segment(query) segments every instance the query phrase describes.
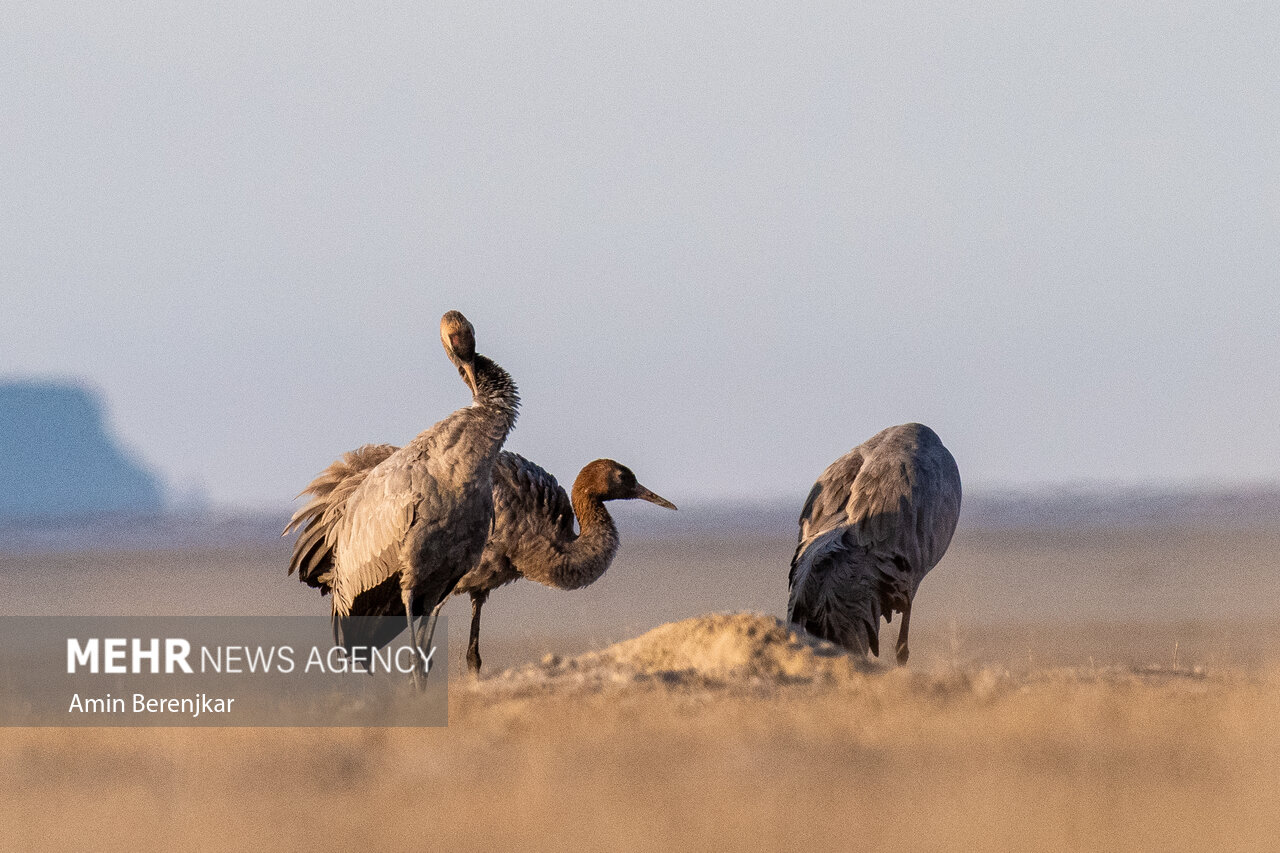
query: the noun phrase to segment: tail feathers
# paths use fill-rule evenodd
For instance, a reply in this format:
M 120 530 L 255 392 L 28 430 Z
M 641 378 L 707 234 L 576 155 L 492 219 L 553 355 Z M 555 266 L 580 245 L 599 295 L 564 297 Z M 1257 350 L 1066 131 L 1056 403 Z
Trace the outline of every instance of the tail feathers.
M 813 635 L 837 644 L 855 653 L 879 655 L 878 633 L 882 617 L 890 616 L 901 596 L 892 559 L 852 543 L 839 530 L 808 543 L 798 554 L 792 565 L 788 620 Z
M 875 656 L 879 656 L 878 632 L 869 621 L 852 617 L 838 609 L 827 609 L 815 614 L 804 612 L 795 614 L 791 621 L 812 635 L 829 641 L 858 654 L 870 653 Z
M 346 613 L 334 611 L 332 615 L 332 624 L 335 643 L 349 649 L 359 646 L 381 648 L 389 644 L 407 628 L 407 618 L 404 608 L 398 572 L 360 594 Z M 415 620 L 423 616 L 426 602 L 419 596 L 413 603 L 413 616 Z
M 282 535 L 300 529 L 289 564 L 289 575 L 297 572 L 301 581 L 326 593 L 331 589 L 334 541 L 333 534 L 345 512 L 347 500 L 364 481 L 371 470 L 397 450 L 395 446 L 369 444 L 344 454 L 313 480 L 302 493 L 313 495 L 312 500 L 294 514 Z
M 401 613 L 394 615 L 351 614 L 333 617 L 333 636 L 335 645 L 348 649 L 359 647 L 383 648 L 389 644 L 407 628 L 406 617 Z

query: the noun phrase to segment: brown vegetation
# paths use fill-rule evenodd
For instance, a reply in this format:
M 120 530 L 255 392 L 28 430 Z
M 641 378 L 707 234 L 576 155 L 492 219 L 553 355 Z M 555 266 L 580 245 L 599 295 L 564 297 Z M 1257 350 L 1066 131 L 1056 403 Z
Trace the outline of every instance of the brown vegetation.
M 517 584 L 494 602 L 491 677 L 474 683 L 462 672 L 461 643 L 455 644 L 448 729 L 26 729 L 0 733 L 0 817 L 9 849 L 437 848 L 455 849 L 730 849 L 1221 850 L 1270 849 L 1280 833 L 1280 672 L 1276 622 L 1262 618 L 1280 583 L 1270 570 L 1276 534 L 1260 530 L 1225 541 L 1226 533 L 1104 532 L 1084 536 L 967 534 L 922 589 L 909 668 L 856 667 L 759 616 L 719 616 L 642 633 L 645 627 L 702 612 L 783 600 L 786 543 L 676 542 L 630 545 L 603 581 L 577 596 Z M 149 609 L 180 613 L 214 600 L 252 612 L 327 612 L 324 602 L 284 577 L 282 553 L 235 552 L 102 557 L 0 557 L 10 610 L 63 591 L 70 610 L 122 610 L 137 590 L 150 589 Z

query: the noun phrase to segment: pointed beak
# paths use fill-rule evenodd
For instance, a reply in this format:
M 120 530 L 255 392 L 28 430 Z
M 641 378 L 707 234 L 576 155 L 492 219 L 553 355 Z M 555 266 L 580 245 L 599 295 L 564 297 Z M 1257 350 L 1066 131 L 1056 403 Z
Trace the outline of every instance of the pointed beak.
M 633 498 L 647 501 L 672 510 L 677 510 L 676 505 L 646 488 L 638 484 L 636 492 Z
M 477 392 L 477 384 L 474 365 L 471 363 L 462 363 L 461 368 L 463 373 L 464 379 L 472 391 L 473 397 Z

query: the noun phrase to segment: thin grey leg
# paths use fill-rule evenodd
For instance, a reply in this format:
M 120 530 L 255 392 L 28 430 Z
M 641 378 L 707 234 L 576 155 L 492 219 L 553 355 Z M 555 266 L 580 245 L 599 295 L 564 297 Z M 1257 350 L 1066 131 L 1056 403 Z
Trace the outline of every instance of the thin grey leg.
M 467 658 L 468 667 L 471 672 L 478 675 L 482 664 L 478 646 L 481 612 L 482 607 L 488 597 L 486 592 L 472 592 L 471 596 L 472 600 L 472 617 Z
M 418 642 L 414 645 L 422 652 L 431 653 L 431 645 L 437 620 L 440 612 L 447 600 L 447 595 L 446 598 L 437 604 L 432 610 L 430 614 L 425 621 L 425 625 L 420 624 Z M 424 677 L 424 687 L 425 685 L 425 675 Z
M 424 687 L 424 677 L 419 674 L 418 662 L 421 656 L 417 644 L 417 637 L 415 630 L 412 602 L 412 594 L 410 590 L 402 590 L 402 599 L 405 609 L 408 627 L 409 639 L 414 648 L 414 667 L 411 671 L 411 681 L 415 688 L 420 689 Z
M 905 606 L 896 644 L 896 651 L 897 663 L 904 666 L 909 658 L 908 637 L 911 607 L 911 600 L 908 598 Z

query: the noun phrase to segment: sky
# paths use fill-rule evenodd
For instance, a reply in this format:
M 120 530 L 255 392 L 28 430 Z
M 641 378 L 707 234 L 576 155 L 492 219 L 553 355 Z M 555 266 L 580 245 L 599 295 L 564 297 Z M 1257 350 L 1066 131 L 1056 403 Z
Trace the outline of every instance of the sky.
M 1229 3 L 786 3 L 36 3 L 6 5 L 0 29 L 0 376 L 72 378 L 102 390 L 116 434 L 180 490 L 199 487 L 218 503 L 279 506 L 340 452 L 368 441 L 404 442 L 470 399 L 438 344 L 439 315 L 458 308 L 476 325 L 478 348 L 512 372 L 526 402 L 509 445 L 569 482 L 586 461 L 606 455 L 630 465 L 645 484 L 673 500 L 801 497 L 826 464 L 886 425 L 921 420 L 941 434 L 970 488 L 1077 483 L 1250 483 L 1280 480 L 1280 274 L 1280 6 Z

